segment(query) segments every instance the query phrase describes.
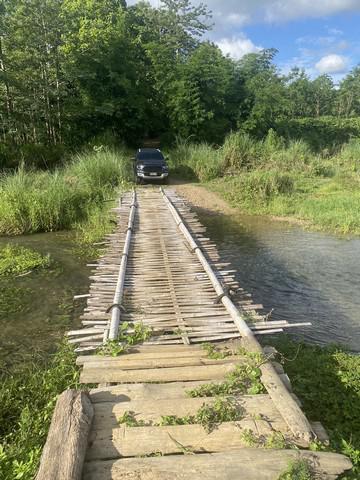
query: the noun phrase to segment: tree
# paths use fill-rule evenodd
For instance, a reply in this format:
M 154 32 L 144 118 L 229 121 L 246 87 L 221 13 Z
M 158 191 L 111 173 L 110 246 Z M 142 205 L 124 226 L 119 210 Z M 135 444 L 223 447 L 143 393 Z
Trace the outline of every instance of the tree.
M 207 140 L 211 142 L 218 142 L 222 140 L 225 134 L 232 127 L 231 109 L 228 102 L 233 92 L 234 74 L 234 67 L 232 61 L 228 58 L 224 57 L 219 48 L 213 44 L 206 42 L 200 45 L 193 53 L 186 64 L 179 66 L 178 71 L 178 79 L 175 83 L 170 101 L 172 126 L 173 130 L 183 136 L 193 135 L 199 140 Z
M 360 64 L 347 75 L 341 83 L 340 86 L 338 98 L 338 115 L 347 117 L 351 116 L 360 115 Z
M 265 135 L 270 128 L 273 128 L 276 120 L 286 117 L 289 111 L 289 105 L 287 96 L 285 79 L 279 75 L 277 70 L 272 61 L 277 52 L 275 49 L 268 49 L 258 53 L 249 54 L 243 57 L 238 64 L 240 75 L 243 80 L 245 95 L 245 101 L 240 105 L 239 116 L 239 127 L 259 136 Z
M 312 94 L 314 109 L 314 113 L 316 117 L 324 115 L 328 115 L 332 114 L 334 105 L 335 93 L 333 81 L 329 75 L 323 74 L 318 77 L 313 81 L 311 85 L 312 89 Z

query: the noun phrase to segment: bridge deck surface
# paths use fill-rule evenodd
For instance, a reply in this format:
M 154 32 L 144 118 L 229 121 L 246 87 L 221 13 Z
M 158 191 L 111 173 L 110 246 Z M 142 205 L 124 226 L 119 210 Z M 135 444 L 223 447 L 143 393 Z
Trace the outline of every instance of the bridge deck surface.
M 141 188 L 136 196 L 128 192 L 115 210 L 118 223 L 116 231 L 108 237 L 108 246 L 95 268 L 86 309 L 82 318 L 84 329 L 69 332 L 69 341 L 75 345 L 79 356 L 76 362 L 82 367 L 81 383 L 98 385 L 89 392 L 88 416 L 92 421 L 82 462 L 84 480 L 157 480 L 218 479 L 275 480 L 287 467 L 290 461 L 305 459 L 320 478 L 334 479 L 351 465 L 347 458 L 337 454 L 304 450 L 313 438 L 326 440 L 326 434 L 320 424 L 308 422 L 292 392 L 289 380 L 268 351 L 262 351 L 254 335 L 280 331 L 289 326 L 286 322 L 270 322 L 260 313 L 262 306 L 253 304 L 250 297 L 238 284 L 229 264 L 222 262 L 215 246 L 204 236 L 205 230 L 187 204 L 172 191 L 161 192 L 152 188 Z M 141 324 L 151 329 L 151 334 L 142 345 L 134 345 L 125 353 L 116 357 L 96 355 L 96 351 L 108 340 L 114 315 L 113 309 L 117 310 L 120 322 L 130 334 L 134 324 Z M 262 387 L 251 390 L 251 380 L 245 376 L 244 387 L 226 391 L 221 400 L 213 391 L 202 397 L 195 397 L 190 391 L 210 383 L 220 386 L 247 370 L 261 372 Z M 119 280 L 127 244 L 126 267 L 119 295 L 114 297 L 114 291 L 119 288 Z M 204 342 L 214 342 L 217 355 L 209 355 L 203 347 Z M 51 454 L 51 444 L 43 456 L 42 466 Z M 220 286 L 216 286 L 207 266 L 213 271 Z M 236 413 L 226 414 L 226 407 L 235 408 Z M 189 242 L 184 229 L 195 239 Z M 186 227 L 180 226 L 179 217 Z

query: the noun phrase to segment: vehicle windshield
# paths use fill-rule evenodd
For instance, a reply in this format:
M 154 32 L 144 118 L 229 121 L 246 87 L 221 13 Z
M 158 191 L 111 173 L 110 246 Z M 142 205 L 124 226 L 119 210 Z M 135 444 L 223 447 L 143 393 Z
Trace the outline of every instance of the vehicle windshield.
M 160 161 L 164 162 L 164 158 L 161 152 L 157 151 L 149 151 L 151 152 L 146 151 L 144 152 L 139 152 L 137 155 L 137 160 L 141 160 L 142 162 L 146 163 L 146 161 L 154 161 L 152 160 Z

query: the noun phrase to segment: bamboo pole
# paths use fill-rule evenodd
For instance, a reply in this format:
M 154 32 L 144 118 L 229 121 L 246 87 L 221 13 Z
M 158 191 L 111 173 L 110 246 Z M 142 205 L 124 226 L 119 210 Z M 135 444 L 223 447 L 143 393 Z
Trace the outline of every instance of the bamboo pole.
M 130 211 L 126 236 L 117 281 L 113 302 L 110 326 L 108 333 L 108 337 L 111 341 L 117 338 L 120 321 L 121 311 L 121 304 L 123 295 L 125 280 L 127 262 L 131 241 L 137 202 L 136 192 L 134 189 Z M 104 341 L 107 341 L 107 332 L 104 335 Z
M 207 260 L 201 248 L 195 241 L 176 208 L 166 194 L 161 186 L 160 191 L 179 229 L 182 233 L 187 241 L 192 251 L 198 258 L 209 278 L 219 298 L 230 315 L 243 338 L 243 343 L 249 351 L 263 353 L 262 348 L 255 337 L 254 333 L 248 325 L 239 311 L 227 294 L 211 266 Z M 309 443 L 314 437 L 313 431 L 311 426 L 304 414 L 291 395 L 270 362 L 266 362 L 260 366 L 262 373 L 262 381 L 268 392 L 284 419 L 295 436 Z

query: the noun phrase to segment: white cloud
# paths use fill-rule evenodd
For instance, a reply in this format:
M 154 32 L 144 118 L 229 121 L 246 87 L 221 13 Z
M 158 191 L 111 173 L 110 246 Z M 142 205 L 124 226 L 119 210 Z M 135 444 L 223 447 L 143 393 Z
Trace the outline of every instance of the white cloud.
M 360 0 L 240 0 L 203 0 L 192 0 L 194 5 L 198 4 L 204 1 L 209 8 L 213 13 L 214 19 L 217 25 L 222 32 L 226 31 L 226 28 L 231 28 L 234 24 L 243 26 L 246 23 L 251 23 L 267 21 L 273 23 L 285 22 L 291 20 L 302 18 L 313 18 L 327 16 L 342 12 L 353 11 L 360 11 Z M 147 0 L 155 7 L 161 5 L 161 0 Z M 333 29 L 329 33 L 333 35 L 340 34 L 340 30 Z M 129 6 L 140 0 L 128 0 Z
M 262 47 L 256 45 L 248 38 L 244 34 L 239 37 L 223 38 L 216 43 L 225 55 L 229 55 L 236 60 L 241 59 L 245 55 L 249 53 L 255 53 L 261 51 Z
M 348 66 L 349 61 L 346 57 L 335 54 L 331 54 L 323 57 L 315 64 L 315 68 L 322 74 L 327 73 L 331 74 L 344 72 Z
M 313 17 L 313 18 L 326 16 L 348 11 L 356 11 L 360 10 L 360 4 L 359 0 L 296 0 L 295 2 L 292 0 L 272 0 L 269 2 L 265 0 L 259 2 L 265 9 L 265 19 L 270 22 L 280 22 L 295 19 L 309 17 Z

